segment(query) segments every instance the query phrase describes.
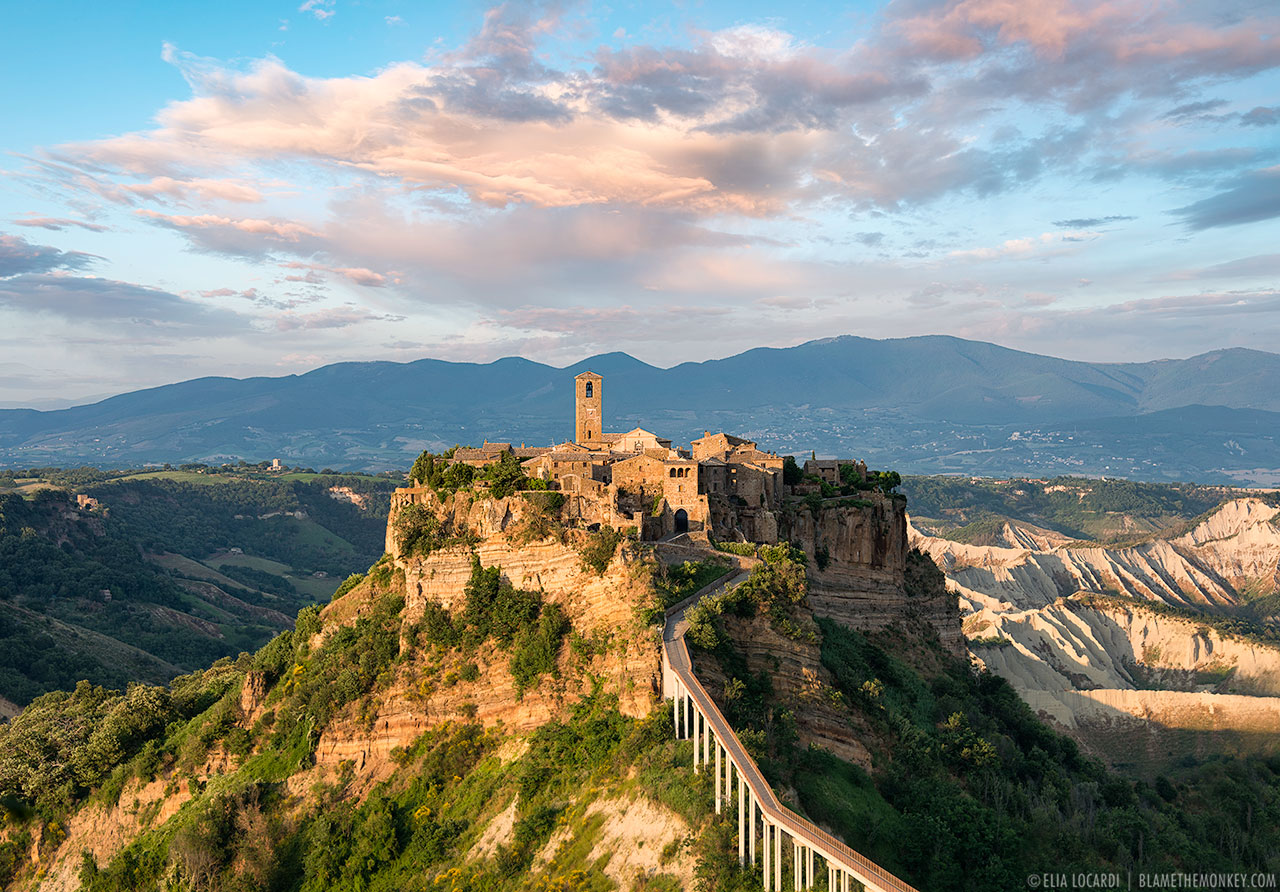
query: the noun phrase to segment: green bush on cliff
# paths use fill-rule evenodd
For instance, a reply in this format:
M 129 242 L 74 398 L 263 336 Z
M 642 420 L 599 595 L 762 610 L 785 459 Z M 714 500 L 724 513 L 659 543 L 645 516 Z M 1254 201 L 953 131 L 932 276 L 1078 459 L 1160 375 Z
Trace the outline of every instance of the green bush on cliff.
M 599 575 L 603 575 L 613 557 L 618 545 L 623 539 L 622 532 L 608 525 L 604 525 L 598 530 L 590 534 L 586 542 L 579 550 L 580 555 L 584 566 Z
M 404 602 L 400 593 L 388 593 L 378 598 L 370 612 L 351 625 L 336 627 L 314 653 L 308 652 L 308 630 L 300 614 L 295 643 L 295 664 L 282 681 L 282 696 L 276 708 L 271 740 L 273 746 L 286 747 L 301 734 L 313 747 L 319 733 L 342 707 L 366 694 L 375 686 L 387 682 L 386 673 L 398 656 L 400 615 Z
M 556 673 L 556 662 L 564 639 L 570 628 L 570 622 L 559 605 L 551 604 L 543 607 L 536 626 L 526 627 L 515 643 L 509 666 L 518 698 L 531 687 L 535 686 L 542 675 Z
M 444 648 L 464 645 L 472 651 L 491 639 L 510 653 L 509 666 L 518 695 L 535 686 L 542 675 L 554 673 L 563 642 L 571 627 L 567 617 L 557 604 L 545 604 L 540 593 L 516 588 L 503 578 L 499 567 L 483 567 L 477 556 L 473 555 L 471 574 L 464 588 L 462 609 L 454 617 L 437 604 L 425 604 L 423 617 L 415 627 L 414 635 L 427 643 Z
M 496 498 L 505 498 L 519 491 L 529 488 L 530 480 L 525 474 L 520 460 L 511 453 L 504 453 L 500 459 L 484 468 L 480 478 L 488 483 L 491 495 Z
M 760 546 L 759 551 L 765 562 L 754 567 L 746 580 L 732 589 L 704 598 L 685 613 L 689 625 L 686 638 L 696 647 L 709 651 L 714 650 L 725 640 L 718 618 L 726 612 L 747 618 L 763 611 L 774 630 L 787 637 L 798 640 L 817 640 L 813 630 L 792 617 L 793 608 L 807 602 L 808 582 L 804 567 L 805 552 L 786 542 L 771 546 Z

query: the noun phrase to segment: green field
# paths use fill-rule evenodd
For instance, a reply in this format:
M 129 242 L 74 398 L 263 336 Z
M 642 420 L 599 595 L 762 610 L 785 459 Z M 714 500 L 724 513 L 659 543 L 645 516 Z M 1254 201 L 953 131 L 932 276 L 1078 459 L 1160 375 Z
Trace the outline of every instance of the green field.
M 154 563 L 166 569 L 173 571 L 182 576 L 209 581 L 221 586 L 229 586 L 233 588 L 246 588 L 243 585 L 221 573 L 215 567 L 178 554 L 167 553 L 158 555 L 149 555 L 148 559 Z
M 341 580 L 330 576 L 318 578 L 303 571 L 298 571 L 285 563 L 251 555 L 241 554 L 219 553 L 208 558 L 202 563 L 219 571 L 224 566 L 238 566 L 247 567 L 276 575 L 286 579 L 300 591 L 317 601 L 328 601 Z
M 222 552 L 213 555 L 203 561 L 204 564 L 217 570 L 227 565 L 248 567 L 281 576 L 286 575 L 293 572 L 293 568 L 284 563 L 266 558 L 249 555 Z
M 204 474 L 190 471 L 172 470 L 160 470 L 140 472 L 121 477 L 115 479 L 122 481 L 145 480 L 165 480 L 208 485 L 226 484 L 234 480 L 243 479 L 242 477 L 220 474 Z

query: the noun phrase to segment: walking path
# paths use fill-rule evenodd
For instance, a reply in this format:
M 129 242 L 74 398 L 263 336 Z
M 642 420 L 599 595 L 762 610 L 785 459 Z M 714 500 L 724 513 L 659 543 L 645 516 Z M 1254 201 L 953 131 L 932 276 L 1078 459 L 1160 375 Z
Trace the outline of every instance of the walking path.
M 685 612 L 704 597 L 716 595 L 740 584 L 750 575 L 740 560 L 738 570 L 727 579 L 723 577 L 667 611 L 663 634 L 663 695 L 672 699 L 677 738 L 693 737 L 695 771 L 714 762 L 716 813 L 733 799 L 733 779 L 737 776 L 739 859 L 742 864 L 757 864 L 757 837 L 761 842 L 763 881 L 765 892 L 782 889 L 783 842 L 790 841 L 794 890 L 814 888 L 815 855 L 821 858 L 827 867 L 829 892 L 848 892 L 854 880 L 873 892 L 916 892 L 914 888 L 781 804 L 711 697 L 696 678 L 684 636 L 688 626 Z

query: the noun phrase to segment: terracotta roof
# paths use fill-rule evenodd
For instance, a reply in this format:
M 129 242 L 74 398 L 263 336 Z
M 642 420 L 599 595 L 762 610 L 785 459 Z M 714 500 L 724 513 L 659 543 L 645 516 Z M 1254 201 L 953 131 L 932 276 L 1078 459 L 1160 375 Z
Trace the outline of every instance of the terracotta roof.
M 708 434 L 703 437 L 690 441 L 693 443 L 699 443 L 719 437 L 723 437 L 731 445 L 755 444 L 749 440 L 722 432 L 713 434 Z
M 594 463 L 594 460 L 590 454 L 575 452 L 570 453 L 552 452 L 546 452 L 526 460 L 525 463 L 537 462 L 540 458 L 555 462 Z

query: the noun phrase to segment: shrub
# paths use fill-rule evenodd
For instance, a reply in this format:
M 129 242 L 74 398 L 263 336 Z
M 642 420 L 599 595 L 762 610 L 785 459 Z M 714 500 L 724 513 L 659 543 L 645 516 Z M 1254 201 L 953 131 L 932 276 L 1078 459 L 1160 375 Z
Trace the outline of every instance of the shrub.
M 492 636 L 503 646 L 509 646 L 520 630 L 537 618 L 541 604 L 541 597 L 536 593 L 516 589 L 508 582 L 502 579 L 500 567 L 482 568 L 478 556 L 472 555 L 472 574 L 464 588 L 466 636 L 478 644 Z
M 606 525 L 590 535 L 587 542 L 579 551 L 584 567 L 593 571 L 598 575 L 603 575 L 613 557 L 618 545 L 622 540 L 622 533 L 611 526 Z
M 558 605 L 550 604 L 543 608 L 536 627 L 526 628 L 517 642 L 509 663 L 509 669 L 516 687 L 517 697 L 522 696 L 526 690 L 536 685 L 543 674 L 555 674 L 557 661 L 564 639 L 570 628 L 569 620 Z
M 523 469 L 520 460 L 509 452 L 503 454 L 500 460 L 489 465 L 482 471 L 481 478 L 489 484 L 490 493 L 496 498 L 504 498 L 528 487 L 530 482 Z
M 366 575 L 362 573 L 355 573 L 350 575 L 341 583 L 332 596 L 332 600 L 336 600 L 349 592 L 362 582 Z
M 455 626 L 449 613 L 438 603 L 427 601 L 424 606 L 423 616 L 415 627 L 415 643 L 420 645 L 423 640 L 432 645 L 443 648 L 451 648 L 460 643 L 462 637 L 460 632 Z
M 401 553 L 408 554 L 416 553 L 427 554 L 432 550 L 440 527 L 440 521 L 424 505 L 411 503 L 400 508 L 393 525 L 394 533 L 400 546 Z

